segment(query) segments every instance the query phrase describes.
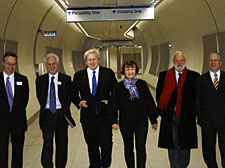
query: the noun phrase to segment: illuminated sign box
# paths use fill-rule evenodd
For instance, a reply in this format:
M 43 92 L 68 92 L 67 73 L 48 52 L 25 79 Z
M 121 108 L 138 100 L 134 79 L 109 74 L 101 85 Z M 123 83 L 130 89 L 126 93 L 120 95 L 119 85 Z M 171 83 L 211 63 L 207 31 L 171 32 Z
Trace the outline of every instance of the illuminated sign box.
M 45 36 L 56 36 L 57 35 L 57 31 L 42 31 L 44 37 Z
M 89 8 L 68 8 L 66 9 L 67 17 L 67 22 L 74 22 L 93 21 L 111 21 L 130 20 L 147 20 L 154 19 L 154 6 L 138 6 L 134 7 L 109 7 Z

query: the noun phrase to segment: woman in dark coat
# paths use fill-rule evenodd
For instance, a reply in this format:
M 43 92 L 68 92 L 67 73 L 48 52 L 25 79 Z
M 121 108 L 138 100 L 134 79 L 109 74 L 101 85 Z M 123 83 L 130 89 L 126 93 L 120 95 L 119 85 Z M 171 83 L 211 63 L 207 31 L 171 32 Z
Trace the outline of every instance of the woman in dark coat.
M 126 164 L 128 168 L 135 168 L 134 153 L 133 149 L 134 145 L 134 134 L 135 136 L 135 140 L 137 160 L 137 168 L 145 168 L 146 156 L 146 141 L 148 130 L 148 118 L 150 119 L 153 129 L 157 129 L 157 115 L 155 103 L 147 85 L 145 81 L 138 79 L 136 75 L 139 69 L 135 61 L 126 61 L 122 68 L 122 74 L 125 75 L 124 79 L 115 86 L 112 96 L 111 107 L 111 111 L 113 115 L 112 129 L 117 130 L 119 126 L 123 138 L 124 144 L 124 152 L 125 156 Z M 119 123 L 118 120 L 118 109 L 119 111 Z

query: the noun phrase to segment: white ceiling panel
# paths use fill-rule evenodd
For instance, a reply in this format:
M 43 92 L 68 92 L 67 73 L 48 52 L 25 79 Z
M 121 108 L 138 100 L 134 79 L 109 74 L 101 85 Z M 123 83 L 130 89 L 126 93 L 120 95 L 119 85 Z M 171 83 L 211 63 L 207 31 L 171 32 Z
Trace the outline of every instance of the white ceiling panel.
M 73 8 L 82 7 L 102 7 L 103 5 L 103 1 L 105 0 L 68 0 L 69 6 L 69 7 Z

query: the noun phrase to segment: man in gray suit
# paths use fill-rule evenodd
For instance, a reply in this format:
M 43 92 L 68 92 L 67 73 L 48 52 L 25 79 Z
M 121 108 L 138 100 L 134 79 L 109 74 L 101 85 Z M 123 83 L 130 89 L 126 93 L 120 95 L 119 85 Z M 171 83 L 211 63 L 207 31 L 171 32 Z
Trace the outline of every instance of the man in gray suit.
M 197 79 L 197 83 L 196 90 L 197 88 L 196 104 L 198 123 L 201 127 L 202 133 L 202 145 L 203 157 L 205 162 L 209 168 L 217 168 L 218 166 L 216 160 L 216 153 L 215 146 L 217 133 L 218 135 L 219 144 L 220 154 L 221 152 L 222 167 L 225 168 L 225 72 L 221 71 L 220 69 L 222 65 L 221 56 L 217 53 L 211 53 L 208 61 L 209 71 L 202 75 Z

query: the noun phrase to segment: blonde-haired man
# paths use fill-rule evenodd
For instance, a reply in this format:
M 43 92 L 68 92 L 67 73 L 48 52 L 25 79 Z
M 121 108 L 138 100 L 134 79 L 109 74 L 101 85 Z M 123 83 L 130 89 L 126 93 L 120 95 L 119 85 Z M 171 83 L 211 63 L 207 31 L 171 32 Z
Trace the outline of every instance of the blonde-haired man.
M 110 69 L 100 66 L 100 55 L 98 50 L 94 49 L 90 49 L 84 53 L 84 59 L 88 68 L 75 73 L 72 88 L 73 102 L 79 110 L 81 107 L 81 116 L 80 120 L 82 125 L 84 135 L 88 148 L 89 160 L 90 164 L 89 168 L 105 168 L 110 167 L 111 162 L 112 144 L 112 136 L 111 117 L 108 111 L 108 101 L 110 97 L 112 91 L 117 82 L 114 72 Z

